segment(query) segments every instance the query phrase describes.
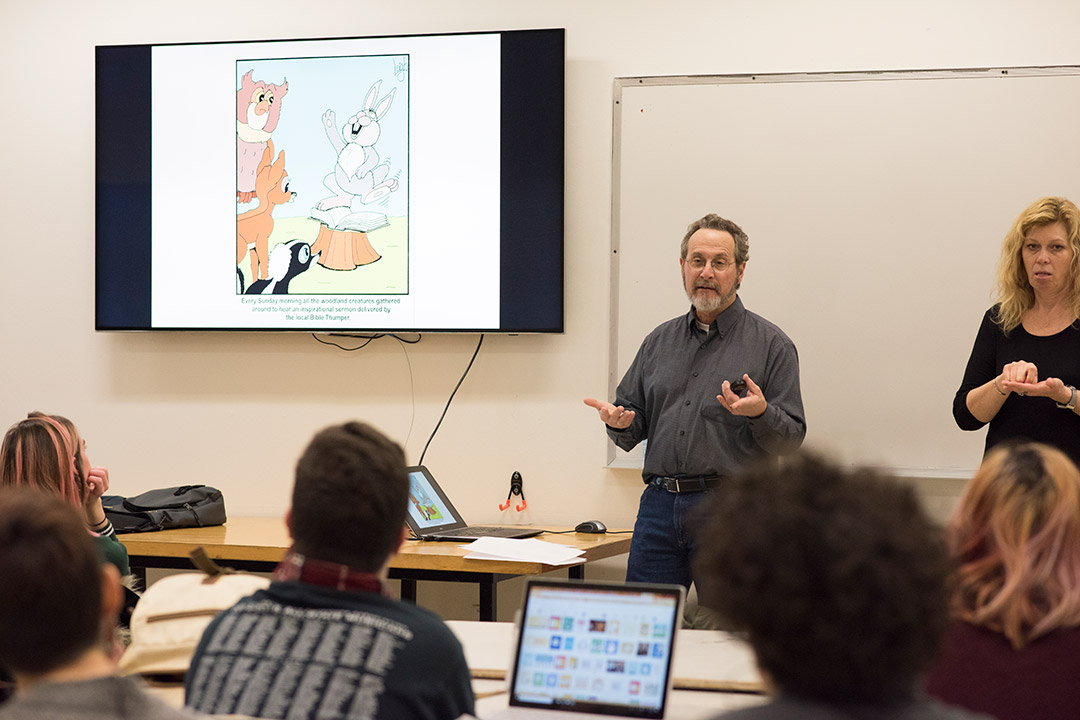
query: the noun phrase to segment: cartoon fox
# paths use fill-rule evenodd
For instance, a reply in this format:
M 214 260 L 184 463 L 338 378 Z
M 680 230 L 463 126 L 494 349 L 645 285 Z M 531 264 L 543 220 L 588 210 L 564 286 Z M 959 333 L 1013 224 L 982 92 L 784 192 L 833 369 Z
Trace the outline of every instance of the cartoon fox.
M 285 152 L 281 151 L 272 165 L 273 145 L 269 143 L 263 154 L 255 184 L 255 195 L 259 202 L 258 207 L 237 216 L 237 266 L 241 263 L 246 253 L 251 254 L 251 281 L 268 279 L 268 241 L 274 227 L 272 211 L 276 205 L 293 201 L 298 194 L 289 190 L 289 179 L 285 170 Z

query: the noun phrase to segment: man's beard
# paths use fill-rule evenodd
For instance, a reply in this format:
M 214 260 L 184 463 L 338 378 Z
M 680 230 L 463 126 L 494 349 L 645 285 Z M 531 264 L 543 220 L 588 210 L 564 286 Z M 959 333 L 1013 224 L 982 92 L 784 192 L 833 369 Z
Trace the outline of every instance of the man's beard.
M 722 294 L 719 287 L 714 287 L 715 292 L 703 294 L 698 292 L 698 288 L 695 288 L 693 292 L 688 293 L 688 297 L 695 309 L 705 315 L 714 313 L 724 308 L 732 300 L 737 288 L 733 288 L 731 294 L 727 295 Z

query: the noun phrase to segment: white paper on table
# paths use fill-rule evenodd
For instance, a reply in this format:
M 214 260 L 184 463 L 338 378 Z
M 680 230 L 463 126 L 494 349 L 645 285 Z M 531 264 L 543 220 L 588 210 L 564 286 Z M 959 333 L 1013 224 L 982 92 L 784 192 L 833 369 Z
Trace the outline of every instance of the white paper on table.
M 549 542 L 533 538 L 527 539 L 520 539 L 489 537 L 483 537 L 463 547 L 471 551 L 465 558 L 492 560 L 536 562 L 551 565 L 562 565 L 582 563 L 584 550 L 577 548 Z

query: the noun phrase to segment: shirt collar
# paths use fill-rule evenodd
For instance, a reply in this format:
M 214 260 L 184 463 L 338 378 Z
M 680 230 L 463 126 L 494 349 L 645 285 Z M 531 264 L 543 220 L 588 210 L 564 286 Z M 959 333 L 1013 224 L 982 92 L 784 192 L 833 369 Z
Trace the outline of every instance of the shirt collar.
M 727 334 L 746 311 L 740 297 L 737 294 L 735 299 L 731 305 L 719 314 L 710 327 L 715 327 L 721 339 Z M 692 331 L 697 328 L 697 320 L 695 310 L 691 304 L 690 309 L 686 316 L 687 327 Z
M 301 582 L 313 585 L 341 590 L 370 592 L 385 594 L 380 578 L 377 574 L 358 571 L 345 565 L 306 557 L 290 548 L 273 573 L 274 580 L 288 582 Z

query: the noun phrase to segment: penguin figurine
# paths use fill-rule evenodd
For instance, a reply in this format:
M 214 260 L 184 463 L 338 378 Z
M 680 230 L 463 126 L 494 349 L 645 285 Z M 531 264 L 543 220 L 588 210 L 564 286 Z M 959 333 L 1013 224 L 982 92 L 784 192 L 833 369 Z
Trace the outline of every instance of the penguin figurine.
M 280 243 L 271 250 L 268 265 L 268 272 L 269 278 L 264 280 L 255 280 L 244 294 L 288 294 L 290 280 L 307 270 L 317 257 L 312 255 L 310 246 L 307 242 L 298 239 L 285 243 Z

